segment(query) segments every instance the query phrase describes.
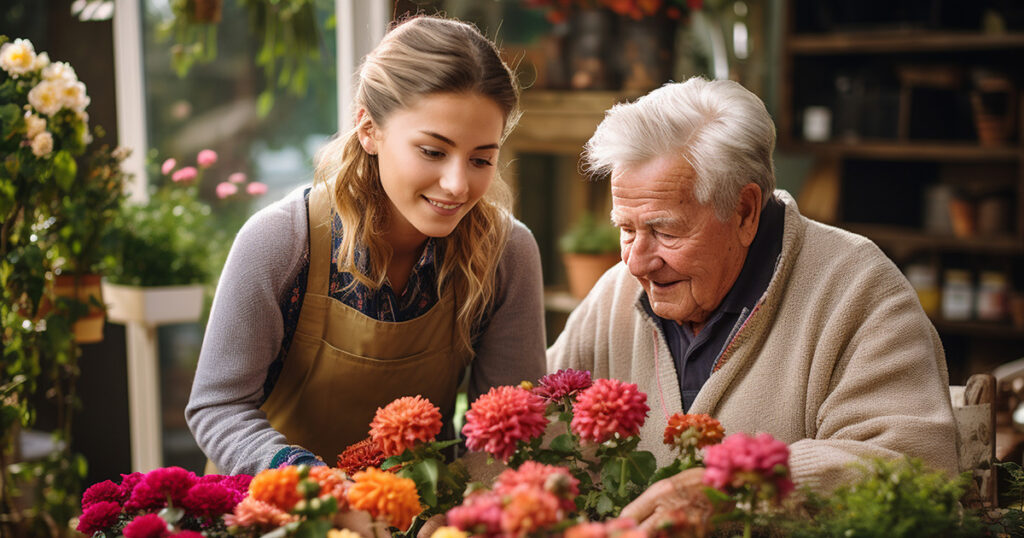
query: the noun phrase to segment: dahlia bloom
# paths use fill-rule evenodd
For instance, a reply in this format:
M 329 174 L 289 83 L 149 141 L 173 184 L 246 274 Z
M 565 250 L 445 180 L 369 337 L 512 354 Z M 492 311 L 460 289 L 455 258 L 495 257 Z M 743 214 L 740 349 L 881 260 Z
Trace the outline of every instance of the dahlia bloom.
M 474 536 L 483 536 L 492 537 L 501 535 L 502 500 L 500 495 L 495 492 L 488 491 L 475 493 L 467 496 L 462 504 L 449 510 L 446 515 L 448 524 L 464 531 Z
M 271 504 L 286 512 L 290 511 L 302 497 L 298 489 L 299 476 L 297 468 L 293 466 L 287 466 L 279 468 L 263 470 L 253 477 L 249 487 L 249 494 L 251 498 Z
M 737 433 L 727 437 L 721 444 L 708 447 L 704 460 L 706 467 L 703 480 L 704 484 L 730 493 L 748 486 L 762 492 L 762 496 L 780 500 L 794 490 L 794 485 L 790 478 L 788 466 L 789 450 L 786 444 L 765 433 L 750 437 L 743 433 Z
M 151 510 L 164 507 L 169 503 L 179 507 L 191 487 L 197 482 L 196 474 L 179 467 L 168 467 L 155 469 L 144 475 L 141 480 L 133 489 L 130 497 L 123 506 L 127 512 Z
M 417 444 L 433 441 L 442 428 L 440 410 L 428 400 L 418 395 L 413 397 L 404 397 L 396 399 L 383 408 L 378 408 L 370 426 L 370 435 L 383 451 L 385 457 L 399 455 Z
M 115 524 L 120 516 L 122 508 L 120 504 L 113 501 L 101 500 L 90 504 L 87 508 L 83 506 L 83 513 L 79 520 L 76 530 L 84 534 L 90 536 Z
M 336 499 L 340 510 L 345 508 L 345 496 L 348 489 L 351 485 L 344 471 L 323 466 L 311 467 L 309 471 L 309 477 L 316 481 L 321 487 L 319 495 L 330 495 Z
M 508 500 L 501 515 L 501 529 L 506 536 L 522 537 L 536 532 L 558 522 L 563 516 L 559 499 L 549 492 L 526 486 L 520 486 L 507 495 Z
M 145 475 L 139 472 L 134 472 L 127 475 L 121 474 L 122 479 L 119 487 L 121 488 L 121 498 L 126 500 L 130 498 L 135 488 L 142 480 Z
M 466 532 L 456 527 L 450 526 L 443 526 L 434 531 L 430 538 L 469 538 L 470 535 Z
M 613 379 L 597 379 L 591 387 L 578 394 L 573 410 L 573 417 L 570 424 L 570 430 L 582 439 L 602 443 L 610 439 L 616 434 L 623 438 L 637 434 L 644 423 L 649 408 L 646 404 L 646 394 L 638 390 L 637 385 L 623 382 Z
M 689 414 L 677 413 L 669 417 L 667 426 L 664 432 L 664 444 L 682 449 L 689 447 L 703 448 L 721 442 L 724 436 L 724 429 L 719 421 L 705 414 Z
M 125 526 L 122 532 L 124 538 L 165 538 L 170 536 L 170 530 L 166 521 L 158 515 L 152 513 L 139 516 L 134 519 Z
M 412 479 L 405 478 L 373 468 L 354 474 L 354 484 L 348 489 L 346 497 L 351 508 L 368 512 L 374 519 L 386 521 L 392 526 L 402 529 L 407 529 L 415 518 L 422 510 L 415 483 Z
M 538 386 L 532 391 L 550 402 L 555 402 L 567 397 L 575 396 L 578 392 L 589 388 L 592 384 L 591 372 L 585 370 L 563 369 L 551 374 L 546 375 L 540 378 Z
M 561 508 L 567 512 L 574 511 L 576 507 L 574 501 L 579 492 L 578 486 L 579 480 L 572 476 L 566 468 L 542 464 L 534 461 L 526 461 L 517 469 L 508 469 L 499 474 L 494 485 L 494 491 L 499 494 L 505 494 L 513 491 L 519 487 L 530 487 L 548 492 L 560 499 Z
M 215 518 L 232 511 L 237 503 L 235 499 L 236 492 L 220 483 L 198 483 L 189 490 L 182 502 L 182 507 L 191 515 L 208 518 Z
M 338 455 L 337 467 L 346 473 L 350 475 L 363 470 L 369 467 L 378 467 L 386 458 L 384 453 L 377 442 L 371 436 L 346 448 L 342 453 Z
M 469 449 L 475 451 L 486 451 L 506 463 L 514 452 L 518 441 L 526 442 L 543 434 L 549 421 L 545 416 L 546 404 L 543 398 L 519 387 L 501 386 L 491 388 L 487 393 L 476 399 L 465 415 L 465 425 L 462 430 L 467 439 L 466 444 Z
M 269 530 L 283 526 L 290 522 L 298 520 L 298 516 L 290 514 L 271 504 L 248 497 L 235 506 L 233 513 L 224 516 L 224 524 L 229 527 L 233 526 Z
M 81 506 L 83 510 L 98 502 L 107 501 L 116 502 L 120 506 L 124 499 L 120 486 L 109 480 L 104 480 L 89 487 L 82 495 L 81 502 Z

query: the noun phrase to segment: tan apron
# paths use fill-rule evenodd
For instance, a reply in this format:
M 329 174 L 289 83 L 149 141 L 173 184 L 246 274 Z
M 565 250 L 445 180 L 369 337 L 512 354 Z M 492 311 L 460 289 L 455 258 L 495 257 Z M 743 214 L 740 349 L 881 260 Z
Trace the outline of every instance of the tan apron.
M 455 309 L 452 293 L 447 293 L 425 314 L 405 322 L 386 322 L 373 319 L 328 295 L 332 242 L 330 223 L 333 215 L 327 190 L 320 186 L 311 190 L 309 199 L 310 255 L 307 285 L 296 330 L 280 375 L 269 397 L 261 407 L 273 427 L 287 438 L 288 443 L 301 446 L 321 457 L 325 463 L 334 467 L 338 455 L 348 446 L 368 437 L 370 424 L 377 409 L 402 396 L 422 395 L 440 408 L 449 430 L 459 381 L 471 355 L 464 351 L 456 351 L 454 331 Z

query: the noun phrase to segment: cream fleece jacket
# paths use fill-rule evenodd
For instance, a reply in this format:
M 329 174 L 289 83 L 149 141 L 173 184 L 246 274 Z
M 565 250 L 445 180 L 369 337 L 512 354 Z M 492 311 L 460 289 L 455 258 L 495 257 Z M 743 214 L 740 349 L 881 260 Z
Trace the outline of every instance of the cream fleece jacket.
M 951 473 L 958 472 L 955 425 L 950 402 L 947 370 L 942 345 L 908 281 L 878 247 L 866 238 L 802 217 L 792 197 L 783 190 L 775 193 L 786 205 L 782 253 L 770 284 L 754 310 L 719 357 L 716 369 L 699 393 L 689 413 L 706 413 L 721 421 L 727 434 L 766 432 L 790 445 L 793 481 L 824 492 L 860 476 L 854 464 L 873 457 L 892 458 L 904 455 L 921 458 L 927 465 Z M 591 370 L 595 378 L 615 378 L 637 384 L 647 395 L 651 411 L 641 433 L 640 449 L 652 451 L 662 466 L 674 456 L 661 440 L 668 416 L 682 410 L 675 365 L 661 331 L 639 302 L 643 289 L 621 262 L 607 272 L 569 318 L 564 331 L 547 353 L 548 371 L 570 368 Z

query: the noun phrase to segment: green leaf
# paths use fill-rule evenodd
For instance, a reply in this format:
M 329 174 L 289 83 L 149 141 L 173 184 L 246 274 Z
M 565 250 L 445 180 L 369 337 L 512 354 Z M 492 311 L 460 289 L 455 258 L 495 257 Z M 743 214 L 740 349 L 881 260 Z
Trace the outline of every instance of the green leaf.
M 416 483 L 418 492 L 422 501 L 428 506 L 433 507 L 437 505 L 437 487 L 439 472 L 438 464 L 437 460 L 431 459 L 427 459 L 418 462 L 409 467 L 403 469 L 399 474 L 411 479 Z
M 607 515 L 613 512 L 615 508 L 614 503 L 610 497 L 607 494 L 603 493 L 598 497 L 597 505 L 596 508 L 599 514 L 603 515 Z
M 648 485 L 651 485 L 659 481 L 677 474 L 683 470 L 683 462 L 678 459 L 672 461 L 673 462 L 666 466 L 658 469 L 651 475 Z
M 75 176 L 77 173 L 77 164 L 71 154 L 68 151 L 62 150 L 56 153 L 53 158 L 54 170 L 54 178 L 57 184 L 60 189 L 66 191 L 70 190 L 73 184 Z
M 553 439 L 550 445 L 550 449 L 558 453 L 565 455 L 571 455 L 575 452 L 576 444 L 574 438 L 571 434 L 566 433 L 558 436 Z
M 648 484 L 651 476 L 655 473 L 657 465 L 656 461 L 652 453 L 648 451 L 631 452 L 627 457 L 630 463 L 629 474 L 630 478 L 635 484 L 644 485 Z
M 165 507 L 159 511 L 158 516 L 171 525 L 175 525 L 184 517 L 185 513 L 184 509 L 177 507 Z
M 622 461 L 617 458 L 613 458 L 604 462 L 601 469 L 601 473 L 602 483 L 605 489 L 612 491 L 618 489 L 620 480 Z
M 328 520 L 316 519 L 303 521 L 294 532 L 293 536 L 297 538 L 324 538 L 328 531 L 332 529 L 332 523 Z

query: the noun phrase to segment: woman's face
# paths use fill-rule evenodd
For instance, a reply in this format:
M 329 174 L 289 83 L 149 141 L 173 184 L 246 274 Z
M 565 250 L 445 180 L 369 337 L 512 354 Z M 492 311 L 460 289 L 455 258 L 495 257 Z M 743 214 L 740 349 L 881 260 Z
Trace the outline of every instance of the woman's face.
M 428 237 L 443 237 L 449 235 L 460 221 L 485 193 L 495 177 L 500 140 L 504 125 L 504 111 L 492 100 L 479 94 L 441 93 L 424 96 L 411 106 L 392 113 L 382 125 L 370 126 L 365 138 L 361 138 L 366 149 L 377 154 L 382 185 L 392 204 L 390 239 L 405 244 L 421 242 Z

